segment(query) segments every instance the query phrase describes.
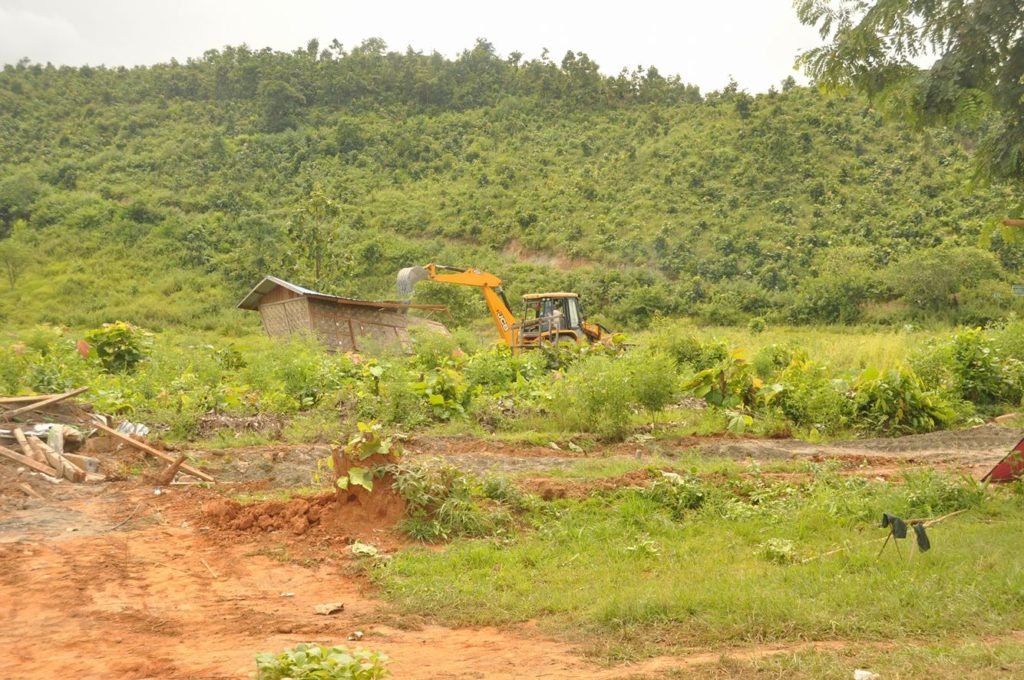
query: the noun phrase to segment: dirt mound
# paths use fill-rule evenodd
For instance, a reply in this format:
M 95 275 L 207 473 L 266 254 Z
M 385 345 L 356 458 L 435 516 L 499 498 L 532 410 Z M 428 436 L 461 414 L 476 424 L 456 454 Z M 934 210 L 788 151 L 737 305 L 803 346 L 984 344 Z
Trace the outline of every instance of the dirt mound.
M 311 496 L 244 504 L 228 499 L 219 499 L 208 502 L 202 508 L 203 515 L 214 527 L 230 531 L 257 532 L 289 531 L 297 537 L 317 528 L 327 532 L 354 535 L 394 526 L 405 516 L 405 501 L 388 486 L 379 485 L 372 493 L 359 488 L 356 492 L 327 493 Z
M 244 504 L 228 499 L 218 499 L 204 505 L 203 512 L 213 525 L 223 529 L 239 531 L 273 531 L 286 529 L 297 535 L 301 535 L 320 523 L 326 509 L 336 502 L 333 492 L 317 496 Z

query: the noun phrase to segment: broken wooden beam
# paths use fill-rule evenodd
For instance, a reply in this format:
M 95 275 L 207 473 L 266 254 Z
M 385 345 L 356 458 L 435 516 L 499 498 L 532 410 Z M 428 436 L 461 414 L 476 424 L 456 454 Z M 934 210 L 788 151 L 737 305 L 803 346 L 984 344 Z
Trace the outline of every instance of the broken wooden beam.
M 137 449 L 161 459 L 169 463 L 174 463 L 177 461 L 176 457 L 133 439 L 115 429 L 94 421 L 91 421 L 90 425 L 132 446 Z M 215 479 L 210 475 L 189 465 L 182 464 L 180 469 L 185 472 L 204 481 L 215 482 Z
M 42 457 L 49 466 L 56 470 L 58 478 L 62 476 L 63 465 L 59 457 L 53 450 L 48 447 L 44 447 L 40 439 L 32 435 L 27 435 L 26 441 L 36 454 L 35 458 Z
M 27 436 L 26 439 L 33 448 L 41 452 L 52 467 L 58 471 L 59 475 L 72 482 L 79 483 L 85 481 L 86 474 L 84 470 L 74 463 L 66 458 L 44 442 L 34 436 Z
M 86 474 L 93 473 L 98 473 L 100 468 L 100 463 L 99 459 L 89 456 L 67 453 L 62 453 L 63 458 L 71 462 L 86 472 Z
M 90 387 L 82 387 L 62 394 L 51 396 L 43 400 L 29 404 L 1 414 L 3 418 L 10 419 L 59 402 L 75 396 L 87 391 Z
M 24 434 L 20 428 L 14 428 L 13 431 L 14 436 L 20 447 L 24 455 L 44 463 L 47 461 L 41 452 L 37 452 L 33 447 L 31 447 Z
M 155 478 L 155 482 L 157 486 L 169 486 L 185 461 L 185 454 L 181 453 L 175 461 L 164 470 L 159 473 Z
M 60 473 L 48 465 L 39 462 L 0 445 L 0 455 L 12 460 L 43 474 L 53 478 L 60 477 Z

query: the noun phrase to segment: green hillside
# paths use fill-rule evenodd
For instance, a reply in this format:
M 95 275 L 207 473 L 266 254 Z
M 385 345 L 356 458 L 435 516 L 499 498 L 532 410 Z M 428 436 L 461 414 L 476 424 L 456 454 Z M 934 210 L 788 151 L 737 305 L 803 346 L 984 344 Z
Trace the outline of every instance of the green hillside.
M 1009 289 L 1024 261 L 1024 246 L 1007 242 L 989 226 L 1022 196 L 1018 188 L 972 185 L 969 131 L 913 129 L 883 118 L 864 100 L 780 83 L 779 91 L 751 97 L 734 84 L 708 94 L 650 68 L 607 78 L 586 55 L 569 53 L 561 62 L 500 56 L 484 41 L 453 60 L 434 54 L 388 52 L 378 39 L 347 51 L 337 44 L 284 53 L 240 47 L 208 52 L 199 59 L 144 68 L 59 68 L 23 62 L 0 72 L 0 267 L 0 322 L 16 326 L 44 322 L 90 326 L 122 317 L 152 328 L 184 326 L 243 333 L 257 322 L 232 306 L 266 272 L 338 293 L 392 297 L 396 269 L 429 261 L 485 267 L 506 279 L 510 292 L 570 288 L 581 292 L 590 313 L 625 327 L 644 326 L 655 314 L 688 315 L 709 323 L 739 323 L 756 316 L 788 323 L 944 321 L 982 323 L 1019 308 Z M 484 312 L 471 292 L 423 286 L 422 298 L 449 302 L 461 320 Z

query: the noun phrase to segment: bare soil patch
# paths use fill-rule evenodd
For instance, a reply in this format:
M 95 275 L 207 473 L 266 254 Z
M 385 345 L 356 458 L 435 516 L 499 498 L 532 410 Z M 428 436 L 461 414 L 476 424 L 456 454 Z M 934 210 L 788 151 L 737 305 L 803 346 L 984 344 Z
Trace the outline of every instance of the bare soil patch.
M 848 643 L 833 641 L 706 650 L 608 667 L 581 656 L 572 644 L 546 636 L 532 625 L 497 628 L 448 628 L 397 612 L 377 598 L 348 548 L 355 539 L 370 542 L 387 552 L 408 544 L 393 528 L 403 512 L 398 498 L 385 493 L 375 505 L 356 494 L 323 494 L 245 504 L 224 497 L 227 492 L 308 484 L 317 459 L 330 454 L 328 447 L 281 446 L 195 453 L 228 482 L 213 488 L 186 486 L 165 487 L 160 495 L 137 478 L 99 485 L 42 485 L 0 466 L 0 600 L 10 604 L 0 615 L 0 664 L 6 677 L 203 678 L 248 678 L 257 652 L 279 650 L 305 640 L 340 645 L 357 629 L 365 634 L 362 645 L 388 653 L 395 678 L 593 678 L 656 677 L 727 657 L 750 659 L 808 649 L 838 649 Z M 416 438 L 407 446 L 412 456 L 435 456 L 475 471 L 489 468 L 533 472 L 519 483 L 545 498 L 578 498 L 599 490 L 646 484 L 651 475 L 646 469 L 597 480 L 545 478 L 542 470 L 568 465 L 587 457 L 667 455 L 695 447 L 708 454 L 757 459 L 842 460 L 844 473 L 886 476 L 919 465 L 974 470 L 992 465 L 1024 434 L 1008 427 L 986 426 L 969 430 L 894 439 L 815 445 L 794 441 L 720 437 L 640 444 L 633 442 L 582 454 L 542 447 L 525 447 L 461 438 Z M 344 611 L 327 617 L 313 613 L 317 603 L 344 601 Z M 27 496 L 17 485 L 26 482 L 48 493 L 41 499 Z

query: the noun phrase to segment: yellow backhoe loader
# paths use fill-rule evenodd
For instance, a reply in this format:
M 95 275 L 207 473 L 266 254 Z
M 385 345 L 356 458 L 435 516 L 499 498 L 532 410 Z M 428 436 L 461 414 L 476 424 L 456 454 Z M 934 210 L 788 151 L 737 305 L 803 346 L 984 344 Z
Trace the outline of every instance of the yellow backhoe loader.
M 401 297 L 408 298 L 419 281 L 426 280 L 480 288 L 499 334 L 515 355 L 521 350 L 559 343 L 598 342 L 611 336 L 609 331 L 600 324 L 588 322 L 584 319 L 577 294 L 564 292 L 531 294 L 524 295 L 525 310 L 523 319 L 516 318 L 502 289 L 502 281 L 495 275 L 472 268 L 462 268 L 431 264 L 403 269 L 398 273 L 397 287 Z

